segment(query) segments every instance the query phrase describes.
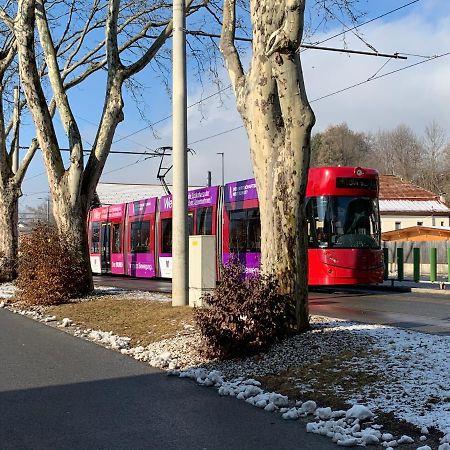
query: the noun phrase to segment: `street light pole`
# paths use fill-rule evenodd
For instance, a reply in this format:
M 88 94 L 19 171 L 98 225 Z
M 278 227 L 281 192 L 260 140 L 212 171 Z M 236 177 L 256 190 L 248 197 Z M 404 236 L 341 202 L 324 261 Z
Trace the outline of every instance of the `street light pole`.
M 19 117 L 20 97 L 19 86 L 14 86 L 14 120 L 15 124 L 14 149 L 14 154 L 12 160 L 12 168 L 13 174 L 17 172 L 19 164 L 19 127 L 20 115 Z
M 18 85 L 14 87 L 14 123 L 15 127 L 14 144 L 14 148 L 12 160 L 12 171 L 15 175 L 17 173 L 19 166 L 19 140 L 20 118 L 20 94 L 19 87 Z M 19 207 L 19 202 L 17 198 L 14 207 L 14 220 L 13 231 L 15 235 L 18 231 Z
M 186 47 L 185 24 L 185 0 L 174 0 L 173 5 L 173 136 L 173 218 L 172 241 L 172 306 L 188 305 L 188 251 L 187 218 L 187 105 L 186 82 Z
M 221 163 L 222 179 L 222 186 L 224 186 L 224 152 L 217 152 L 218 155 L 221 155 Z

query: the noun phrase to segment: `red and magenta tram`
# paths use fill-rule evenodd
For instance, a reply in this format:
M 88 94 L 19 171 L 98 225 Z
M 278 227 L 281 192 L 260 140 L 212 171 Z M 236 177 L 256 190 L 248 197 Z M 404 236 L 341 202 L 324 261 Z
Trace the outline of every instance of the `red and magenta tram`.
M 306 206 L 309 242 L 309 285 L 362 284 L 381 283 L 383 278 L 383 258 L 380 243 L 380 220 L 378 208 L 378 173 L 373 169 L 345 167 L 310 168 L 306 196 Z M 155 277 L 172 278 L 172 196 L 165 196 L 160 199 L 152 198 L 130 203 L 93 209 L 89 215 L 89 238 L 92 270 L 96 273 L 108 273 L 148 278 Z M 189 235 L 216 235 L 218 262 L 227 262 L 232 254 L 236 254 L 244 264 L 249 274 L 259 269 L 261 244 L 258 197 L 254 180 L 246 180 L 221 186 L 205 187 L 188 193 L 188 213 Z

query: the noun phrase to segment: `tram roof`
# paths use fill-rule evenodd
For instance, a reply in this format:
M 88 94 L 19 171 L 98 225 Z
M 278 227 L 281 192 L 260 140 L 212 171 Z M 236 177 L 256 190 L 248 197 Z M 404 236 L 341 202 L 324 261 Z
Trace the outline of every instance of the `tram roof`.
M 161 197 L 166 195 L 164 188 L 159 184 L 141 184 L 119 183 L 99 183 L 96 190 L 101 204 L 106 205 L 122 203 L 134 202 L 142 199 L 156 197 Z M 188 189 L 191 190 L 196 189 L 203 186 L 189 186 Z M 168 185 L 169 189 L 172 190 L 172 186 Z

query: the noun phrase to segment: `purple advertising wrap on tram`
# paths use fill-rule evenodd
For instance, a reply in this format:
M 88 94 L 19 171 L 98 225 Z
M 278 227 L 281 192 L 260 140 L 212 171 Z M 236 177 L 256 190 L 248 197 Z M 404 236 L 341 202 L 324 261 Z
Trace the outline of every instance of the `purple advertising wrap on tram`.
M 104 222 L 115 219 L 115 220 L 119 219 L 123 220 L 125 212 L 125 204 L 117 204 L 98 208 L 92 210 L 90 220 L 91 222 L 95 222 L 99 221 Z
M 188 193 L 188 208 L 191 209 L 213 206 L 217 204 L 218 192 L 218 186 L 212 187 L 207 187 L 190 191 Z M 160 201 L 160 212 L 165 212 L 172 211 L 173 204 L 172 195 L 168 195 L 162 197 Z
M 260 268 L 261 257 L 261 253 L 243 253 L 238 255 L 239 260 L 245 267 L 245 271 L 246 275 L 250 275 L 258 273 Z M 231 253 L 223 253 L 223 264 L 227 264 L 231 258 Z
M 249 179 L 231 183 L 225 185 L 224 200 L 227 208 L 234 209 L 246 208 L 250 206 L 247 203 L 258 199 L 256 187 L 255 179 Z M 259 252 L 248 252 L 237 255 L 240 261 L 245 267 L 245 271 L 247 275 L 256 274 L 259 270 L 260 266 L 261 256 Z M 223 255 L 223 263 L 227 264 L 231 257 L 231 254 L 224 252 Z
M 147 252 L 132 253 L 128 252 L 127 263 L 128 261 L 128 274 L 132 276 L 149 278 L 156 276 L 154 246 L 151 245 L 152 241 L 151 237 L 155 226 L 156 198 L 151 198 L 128 203 L 128 217 L 133 218 L 131 223 L 136 222 L 136 217 L 141 217 L 143 221 L 150 221 L 148 240 L 149 251 Z
M 210 207 L 216 207 L 219 193 L 219 186 L 214 186 L 212 187 L 207 187 L 194 190 L 188 191 L 188 210 L 192 211 L 196 209 Z M 172 254 L 162 252 L 159 256 L 160 275 L 164 278 L 172 278 Z M 171 216 L 173 205 L 173 200 L 171 195 L 160 198 L 159 210 L 162 216 L 167 217 Z
M 156 211 L 156 198 L 150 198 L 129 203 L 128 216 L 137 216 L 149 214 L 154 214 Z
M 242 181 L 226 184 L 225 189 L 225 203 L 244 202 L 247 200 L 251 200 L 258 199 L 256 188 L 256 184 L 254 179 L 249 179 Z

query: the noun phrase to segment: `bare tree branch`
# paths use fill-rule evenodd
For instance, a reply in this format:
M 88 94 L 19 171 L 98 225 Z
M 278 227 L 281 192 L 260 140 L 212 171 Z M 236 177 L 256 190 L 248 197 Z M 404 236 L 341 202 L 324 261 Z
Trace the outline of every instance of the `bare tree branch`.
M 35 0 L 19 0 L 18 10 L 19 10 L 15 23 L 15 33 L 17 41 L 20 66 L 20 72 L 23 89 L 35 123 L 39 141 L 41 144 L 43 156 L 47 166 L 50 183 L 57 183 L 64 173 L 64 164 L 61 156 L 55 131 L 52 122 L 52 118 L 48 109 L 47 102 L 41 86 L 39 75 L 36 64 L 34 46 Z
M 222 28 L 220 49 L 223 55 L 229 74 L 231 82 L 236 98 L 238 104 L 243 102 L 244 91 L 246 82 L 242 64 L 238 52 L 234 43 L 236 26 L 236 0 L 225 0 L 224 2 L 223 23 Z
M 34 138 L 25 155 L 23 158 L 17 171 L 13 178 L 13 182 L 16 186 L 20 187 L 27 170 L 39 146 L 37 138 Z

